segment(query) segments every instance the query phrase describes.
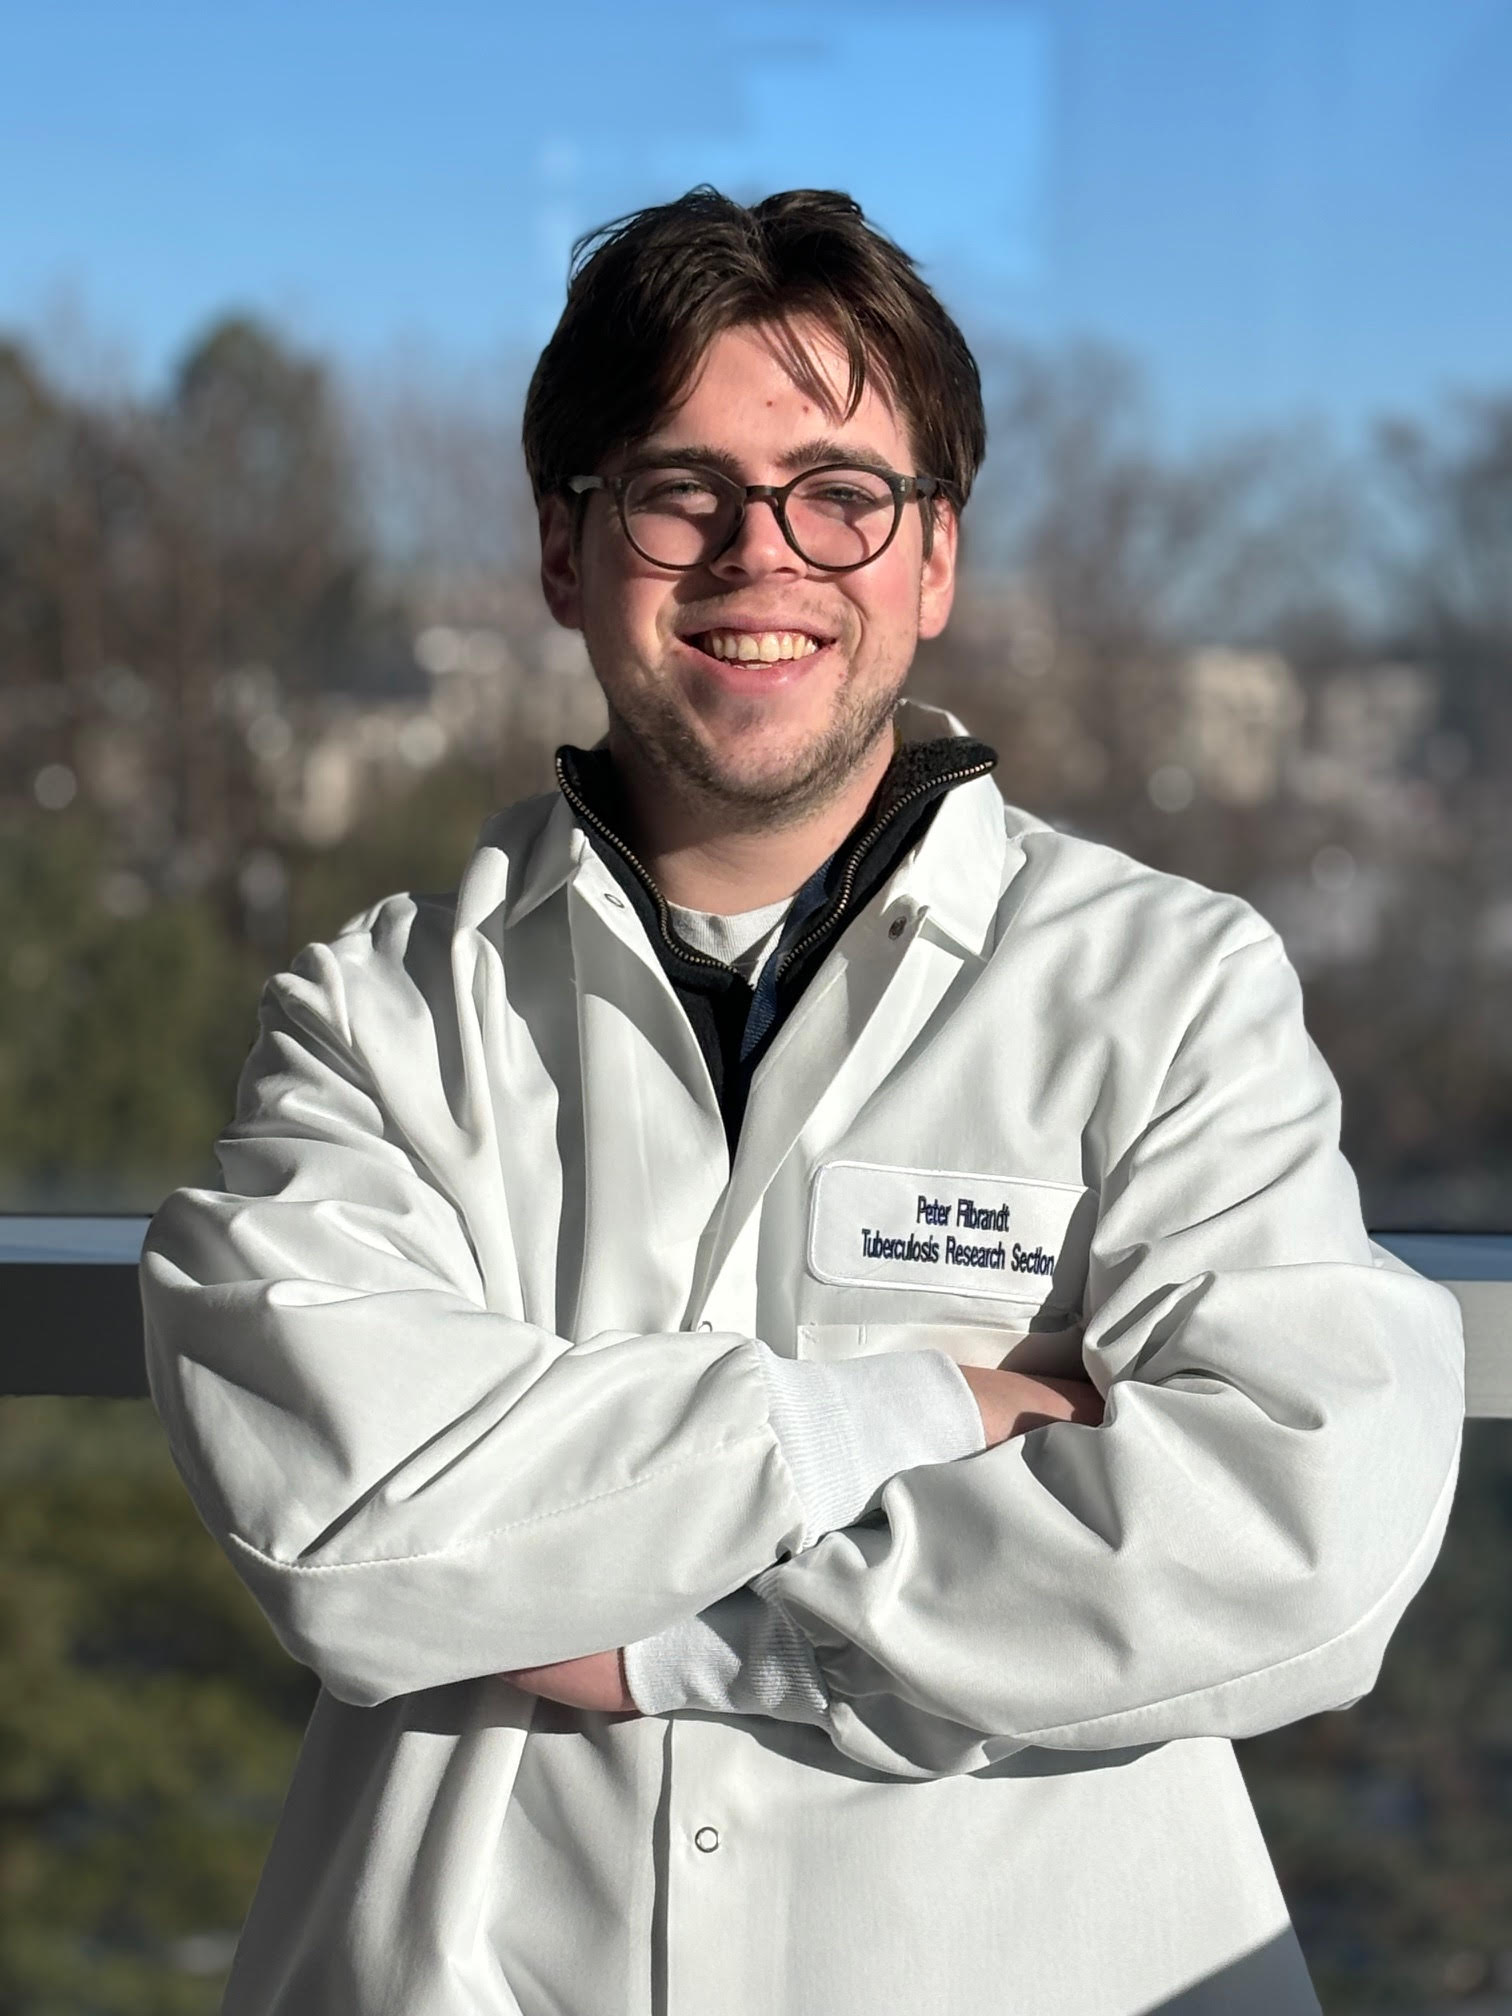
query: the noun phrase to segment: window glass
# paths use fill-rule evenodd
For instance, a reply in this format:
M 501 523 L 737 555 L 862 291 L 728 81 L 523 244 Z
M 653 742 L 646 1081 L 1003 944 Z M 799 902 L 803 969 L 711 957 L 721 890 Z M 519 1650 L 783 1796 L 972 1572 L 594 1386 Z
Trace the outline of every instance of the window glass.
M 997 746 L 1006 794 L 1050 820 L 1250 899 L 1283 933 L 1344 1096 L 1345 1136 L 1376 1228 L 1512 1231 L 1512 265 L 1503 248 L 1512 169 L 1512 10 L 1495 0 L 1205 8 L 1198 0 L 903 0 L 500 7 L 481 0 L 279 0 L 197 11 L 83 0 L 7 20 L 0 84 L 0 173 L 13 191 L 0 240 L 0 1211 L 150 1211 L 173 1184 L 209 1180 L 264 973 L 390 889 L 451 887 L 489 810 L 549 783 L 552 748 L 597 737 L 603 714 L 580 643 L 544 615 L 517 437 L 520 402 L 580 232 L 705 180 L 743 199 L 793 185 L 845 187 L 923 263 L 980 356 L 992 429 L 954 624 L 920 656 L 916 685 Z M 145 1402 L 0 1401 L 0 1972 L 17 2007 L 191 2016 L 214 2009 L 312 1696 L 195 1520 Z M 1446 1553 L 1362 1706 L 1243 1746 L 1243 1764 L 1326 2007 L 1427 2006 L 1512 1992 L 1505 1574 L 1512 1472 L 1504 1426 L 1474 1425 Z
M 416 9 L 273 5 L 227 14 L 90 6 L 91 33 L 44 9 L 10 29 L 0 159 L 29 195 L 0 259 L 0 1206 L 150 1209 L 169 1185 L 206 1176 L 264 971 L 393 886 L 453 884 L 485 810 L 547 780 L 554 743 L 594 736 L 602 716 L 579 643 L 541 609 L 516 432 L 524 374 L 557 312 L 573 237 L 624 210 L 708 180 L 741 197 L 798 184 L 846 187 L 922 261 L 981 355 L 992 422 L 990 461 L 967 518 L 968 571 L 952 631 L 922 655 L 917 682 L 1001 748 L 1003 788 L 1032 809 L 1174 870 L 1242 891 L 1279 927 L 1307 985 L 1312 1025 L 1345 1088 L 1346 1137 L 1377 1225 L 1491 1229 L 1512 1224 L 1512 700 L 1512 383 L 1505 358 L 1512 266 L 1499 252 L 1512 151 L 1499 94 L 1512 52 L 1512 16 L 1495 4 L 1207 9 L 1143 1 L 697 6 L 573 10 Z M 189 84 L 218 78 L 213 119 Z

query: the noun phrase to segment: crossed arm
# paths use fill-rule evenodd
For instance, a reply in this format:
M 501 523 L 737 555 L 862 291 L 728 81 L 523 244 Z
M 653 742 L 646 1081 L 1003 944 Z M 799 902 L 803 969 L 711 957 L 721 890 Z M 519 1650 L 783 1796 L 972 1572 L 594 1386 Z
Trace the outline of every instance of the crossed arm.
M 702 1644 L 734 1710 L 814 1723 L 852 1760 L 888 1774 L 930 1776 L 981 1769 L 1024 1747 L 1104 1750 L 1198 1735 L 1242 1737 L 1354 1700 L 1372 1687 L 1390 1633 L 1435 1559 L 1452 1495 L 1462 1414 L 1462 1344 L 1452 1300 L 1369 1245 L 1338 1139 L 1337 1090 L 1303 1029 L 1294 977 L 1273 940 L 1257 934 L 1225 948 L 1142 1128 L 1102 1176 L 1088 1276 L 1083 1356 L 1094 1390 L 1088 1408 L 1059 1417 L 1100 1423 L 1096 1434 L 1022 1433 L 1023 1396 L 999 1373 L 966 1372 L 988 1432 L 984 1454 L 899 1474 L 881 1493 L 882 1520 L 831 1532 L 701 1616 Z M 525 1685 L 603 1688 L 597 1699 L 631 1700 L 622 1660 L 578 1673 L 526 1673 Z M 674 1669 L 647 1709 L 726 1707 L 703 1672 L 685 1688 Z
M 1104 1749 L 1195 1734 L 1246 1735 L 1366 1692 L 1392 1627 L 1432 1562 L 1448 1511 L 1462 1414 L 1461 1347 L 1453 1299 L 1370 1249 L 1337 1139 L 1336 1092 L 1303 1032 L 1295 981 L 1275 945 L 1242 923 L 1193 999 L 1185 1033 L 1145 1116 L 1099 1173 L 1082 1350 L 1091 1393 L 1026 1392 L 1022 1374 L 967 1371 L 986 1445 L 971 1461 L 888 1455 L 888 1407 L 909 1381 L 956 1376 L 938 1352 L 883 1354 L 828 1364 L 781 1360 L 750 1337 L 676 1332 L 565 1339 L 492 1309 L 476 1241 L 509 1245 L 509 1199 L 485 1104 L 454 1115 L 456 1089 L 414 1036 L 433 1011 L 391 966 L 358 1009 L 376 954 L 317 947 L 270 991 L 234 1128 L 222 1145 L 225 1192 L 177 1192 L 154 1223 L 143 1262 L 149 1372 L 173 1451 L 193 1496 L 287 1646 L 340 1699 L 360 1705 L 491 1673 L 577 1705 L 631 1713 L 622 1655 L 697 1623 L 726 1673 L 744 1627 L 780 1623 L 783 1646 L 734 1688 L 735 1711 L 819 1722 L 839 1750 L 871 1769 L 916 1776 L 978 1769 L 1024 1746 Z M 673 1685 L 647 1711 L 719 1704 Z M 866 1437 L 845 1440 L 850 1407 L 869 1410 Z M 782 1409 L 826 1432 L 784 1434 Z M 879 1490 L 881 1520 L 856 1523 Z
M 987 1448 L 1058 1420 L 1097 1425 L 1103 1417 L 1103 1399 L 1090 1380 L 1039 1378 L 1007 1368 L 994 1369 L 966 1366 L 959 1368 L 980 1409 Z M 626 1672 L 624 1647 L 510 1672 L 503 1676 L 524 1691 L 579 1709 L 621 1715 L 641 1713 L 631 1693 Z

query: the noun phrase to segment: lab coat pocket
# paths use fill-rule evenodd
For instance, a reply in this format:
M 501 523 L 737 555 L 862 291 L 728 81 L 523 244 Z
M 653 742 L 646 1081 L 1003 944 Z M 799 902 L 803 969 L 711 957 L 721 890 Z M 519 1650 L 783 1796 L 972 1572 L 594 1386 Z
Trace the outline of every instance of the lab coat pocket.
M 943 1350 L 959 1364 L 992 1369 L 1008 1368 L 1037 1376 L 1085 1378 L 1086 1373 L 1081 1350 L 1083 1324 L 1074 1320 L 1054 1329 L 1018 1329 L 1000 1325 L 977 1325 L 940 1321 L 887 1322 L 799 1325 L 797 1331 L 797 1357 L 833 1361 L 889 1351 Z

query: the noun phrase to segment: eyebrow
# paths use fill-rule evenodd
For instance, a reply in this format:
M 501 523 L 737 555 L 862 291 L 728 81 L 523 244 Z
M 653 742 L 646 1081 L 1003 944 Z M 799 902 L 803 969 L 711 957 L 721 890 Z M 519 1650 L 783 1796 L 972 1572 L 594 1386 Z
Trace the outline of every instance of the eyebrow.
M 795 473 L 831 462 L 891 473 L 893 464 L 878 449 L 863 443 L 837 441 L 829 437 L 816 437 L 795 446 L 776 458 L 780 468 Z M 653 441 L 642 444 L 627 459 L 623 467 L 626 472 L 654 465 L 698 465 L 718 470 L 735 482 L 744 483 L 744 473 L 737 458 L 725 450 L 701 443 L 665 443 Z

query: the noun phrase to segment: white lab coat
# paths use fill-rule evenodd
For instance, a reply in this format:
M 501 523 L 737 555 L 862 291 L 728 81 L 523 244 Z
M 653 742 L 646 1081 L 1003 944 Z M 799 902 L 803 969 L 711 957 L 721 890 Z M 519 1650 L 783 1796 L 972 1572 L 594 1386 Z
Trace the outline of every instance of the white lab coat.
M 1452 1493 L 1463 1405 L 1455 1302 L 1370 1245 L 1337 1140 L 1337 1091 L 1303 1031 L 1296 982 L 1273 933 L 1250 909 L 1012 810 L 985 778 L 951 791 L 923 840 L 835 945 L 758 1070 L 732 1170 L 703 1057 L 641 926 L 559 796 L 524 802 L 489 823 L 455 899 L 392 898 L 273 982 L 222 1158 L 226 1192 L 179 1191 L 154 1221 L 142 1269 L 152 1389 L 194 1500 L 286 1644 L 324 1683 L 225 2004 L 235 2016 L 860 2016 L 889 2011 L 1075 2016 L 1316 2008 L 1228 1740 L 1351 1702 L 1372 1685 L 1390 1631 L 1435 1558 Z M 1103 1426 L 1056 1425 L 981 1453 L 896 1474 L 865 1517 L 806 1545 L 808 1510 L 771 1418 L 757 1340 L 793 1360 L 941 1349 L 963 1362 L 1085 1369 L 1106 1397 Z M 753 1582 L 810 1647 L 828 1705 L 615 1719 L 538 1704 L 495 1676 L 506 1670 L 646 1640 Z M 981 1228 L 928 1257 L 966 1202 Z

